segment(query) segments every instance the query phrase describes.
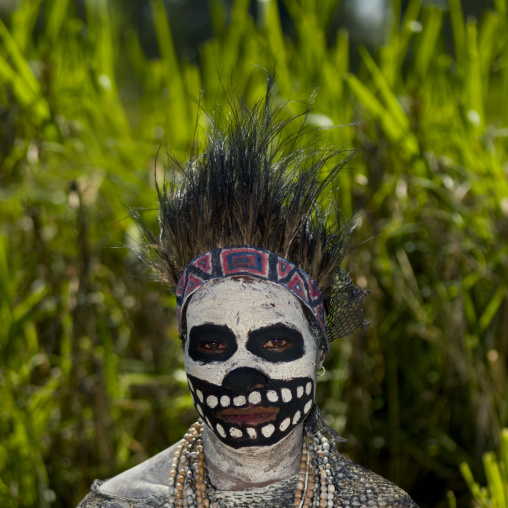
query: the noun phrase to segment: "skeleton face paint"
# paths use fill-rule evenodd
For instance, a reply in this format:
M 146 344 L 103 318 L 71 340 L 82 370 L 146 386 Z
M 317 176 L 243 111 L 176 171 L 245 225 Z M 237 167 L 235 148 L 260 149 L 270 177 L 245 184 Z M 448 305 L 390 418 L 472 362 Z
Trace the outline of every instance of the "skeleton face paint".
M 200 416 L 221 441 L 234 448 L 270 445 L 277 442 L 301 424 L 311 409 L 314 397 L 317 363 L 321 352 L 312 333 L 299 301 L 289 291 L 265 281 L 255 279 L 231 278 L 211 283 L 198 290 L 192 297 L 186 309 L 187 339 L 184 352 L 185 366 L 194 403 Z

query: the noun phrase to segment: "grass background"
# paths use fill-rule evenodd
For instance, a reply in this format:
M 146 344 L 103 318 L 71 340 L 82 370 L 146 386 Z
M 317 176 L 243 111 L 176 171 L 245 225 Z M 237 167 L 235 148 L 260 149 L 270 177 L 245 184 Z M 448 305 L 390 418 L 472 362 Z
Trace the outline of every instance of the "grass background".
M 68 507 L 78 503 L 94 478 L 106 478 L 140 462 L 176 441 L 196 416 L 187 391 L 174 316 L 174 298 L 162 287 L 148 280 L 132 253 L 125 246 L 135 241 L 137 233 L 124 207 L 146 207 L 146 218 L 156 223 L 153 171 L 158 147 L 168 145 L 173 156 L 183 162 L 191 147 L 197 117 L 206 129 L 206 118 L 198 112 L 197 97 L 209 113 L 221 105 L 230 86 L 250 100 L 264 91 L 266 73 L 257 66 L 276 69 L 277 100 L 308 100 L 319 86 L 310 123 L 316 126 L 344 125 L 326 132 L 337 146 L 364 147 L 332 190 L 347 215 L 364 205 L 354 241 L 361 244 L 345 261 L 356 283 L 372 292 L 365 305 L 371 329 L 333 344 L 319 388 L 319 401 L 328 423 L 349 439 L 341 449 L 357 461 L 403 486 L 421 507 L 472 506 L 465 479 L 485 482 L 482 457 L 487 450 L 500 450 L 501 429 L 508 425 L 508 239 L 508 36 L 506 0 L 499 0 L 478 19 L 464 16 L 460 0 L 449 0 L 447 6 L 392 0 L 385 42 L 375 52 L 359 46 L 360 63 L 351 70 L 349 32 L 330 30 L 329 22 L 338 5 L 338 0 L 287 0 L 284 4 L 292 24 L 292 38 L 284 34 L 277 2 L 234 0 L 231 10 L 218 0 L 209 1 L 213 33 L 200 47 L 195 60 L 178 57 L 163 1 L 149 2 L 159 56 L 148 55 L 140 40 L 140 31 L 119 1 L 24 0 L 0 20 L 0 401 L 0 497 L 2 507 Z M 293 101 L 288 112 L 297 113 L 303 105 Z

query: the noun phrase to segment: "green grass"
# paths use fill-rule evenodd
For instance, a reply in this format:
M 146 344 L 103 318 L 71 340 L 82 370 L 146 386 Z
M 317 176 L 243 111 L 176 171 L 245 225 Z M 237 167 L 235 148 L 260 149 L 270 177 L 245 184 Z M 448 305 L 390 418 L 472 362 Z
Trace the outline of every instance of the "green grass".
M 460 465 L 461 472 L 473 496 L 474 500 L 473 505 L 478 508 L 508 508 L 508 429 L 503 429 L 502 433 L 501 448 L 498 458 L 494 452 L 488 452 L 483 455 L 483 464 L 487 481 L 487 487 L 481 487 L 474 479 L 470 466 L 465 462 Z M 454 508 L 456 505 L 453 494 L 450 494 L 450 508 Z
M 199 66 L 178 58 L 162 0 L 150 2 L 161 58 L 151 59 L 144 54 L 136 31 L 123 16 L 120 2 L 86 1 L 85 23 L 69 0 L 26 0 L 0 24 L 0 354 L 0 495 L 2 507 L 72 506 L 85 494 L 93 478 L 105 478 L 139 462 L 178 439 L 195 416 L 185 382 L 174 317 L 174 300 L 166 289 L 146 280 L 139 263 L 125 246 L 134 243 L 138 235 L 124 207 L 146 207 L 146 218 L 156 224 L 153 171 L 157 149 L 167 144 L 175 158 L 183 162 L 191 147 L 196 121 L 206 129 L 207 121 L 196 102 L 209 112 L 225 106 L 231 85 L 249 100 L 263 93 L 267 74 L 258 67 L 276 68 L 276 101 L 292 99 L 287 110 L 297 114 L 319 86 L 310 123 L 317 126 L 344 125 L 325 132 L 327 141 L 346 148 L 365 146 L 331 191 L 348 215 L 363 205 L 354 242 L 366 242 L 349 255 L 346 264 L 356 282 L 372 292 L 365 305 L 371 328 L 333 345 L 319 389 L 320 404 L 330 423 L 350 440 L 344 450 L 359 462 L 401 484 L 422 507 L 448 506 L 446 491 L 456 492 L 458 506 L 470 506 L 459 464 L 469 462 L 474 477 L 482 481 L 481 459 L 485 451 L 500 447 L 500 429 L 508 424 L 507 361 L 508 225 L 508 36 L 506 0 L 499 0 L 480 20 L 463 18 L 460 0 L 450 0 L 448 12 L 411 0 L 401 20 L 399 1 L 392 1 L 392 21 L 383 46 L 374 54 L 359 47 L 362 63 L 357 72 L 351 72 L 349 34 L 342 30 L 327 41 L 327 22 L 338 1 L 294 0 L 285 3 L 295 27 L 293 40 L 283 34 L 276 2 L 261 2 L 256 19 L 250 17 L 247 0 L 237 0 L 229 17 L 219 0 L 210 3 L 215 35 L 200 47 Z M 442 35 L 449 24 L 453 28 L 451 46 Z

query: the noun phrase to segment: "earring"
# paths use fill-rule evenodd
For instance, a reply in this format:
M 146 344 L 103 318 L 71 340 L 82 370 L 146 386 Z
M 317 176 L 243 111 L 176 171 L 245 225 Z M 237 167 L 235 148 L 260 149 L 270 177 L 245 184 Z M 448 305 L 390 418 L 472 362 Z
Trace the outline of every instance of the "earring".
M 324 376 L 325 372 L 325 367 L 323 366 L 319 369 L 318 370 L 316 374 L 319 378 L 320 377 Z

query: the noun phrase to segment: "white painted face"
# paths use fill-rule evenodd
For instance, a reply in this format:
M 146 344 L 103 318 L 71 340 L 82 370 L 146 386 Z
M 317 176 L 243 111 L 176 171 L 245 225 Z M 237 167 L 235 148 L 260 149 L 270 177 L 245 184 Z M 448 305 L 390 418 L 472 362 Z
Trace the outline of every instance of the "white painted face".
M 209 427 L 223 442 L 236 448 L 271 445 L 286 436 L 302 423 L 313 404 L 317 370 L 321 352 L 298 299 L 284 288 L 262 280 L 245 278 L 228 278 L 209 283 L 193 295 L 186 309 L 187 337 L 184 350 L 185 367 L 196 409 Z

